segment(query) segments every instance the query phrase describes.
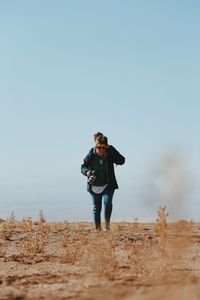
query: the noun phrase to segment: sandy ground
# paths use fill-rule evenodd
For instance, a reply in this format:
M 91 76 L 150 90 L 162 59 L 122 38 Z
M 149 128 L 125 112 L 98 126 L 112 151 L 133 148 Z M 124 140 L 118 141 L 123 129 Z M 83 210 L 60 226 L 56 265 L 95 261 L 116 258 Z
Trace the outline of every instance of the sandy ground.
M 0 300 L 13 299 L 49 299 L 82 299 L 86 300 L 99 299 L 151 300 L 162 299 L 200 300 L 200 223 L 194 223 L 183 221 L 168 224 L 162 227 L 163 224 L 119 223 L 112 223 L 111 232 L 95 232 L 92 223 L 60 223 L 55 224 L 43 222 L 33 222 L 29 219 L 20 222 L 8 221 L 0 224 Z

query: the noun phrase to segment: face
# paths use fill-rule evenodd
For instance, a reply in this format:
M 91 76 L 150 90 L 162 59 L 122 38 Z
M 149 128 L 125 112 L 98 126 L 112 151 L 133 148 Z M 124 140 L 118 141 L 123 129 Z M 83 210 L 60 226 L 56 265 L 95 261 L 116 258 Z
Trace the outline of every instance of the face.
M 106 154 L 107 146 L 104 144 L 97 144 L 96 147 L 96 153 L 100 156 L 104 156 L 105 152 Z

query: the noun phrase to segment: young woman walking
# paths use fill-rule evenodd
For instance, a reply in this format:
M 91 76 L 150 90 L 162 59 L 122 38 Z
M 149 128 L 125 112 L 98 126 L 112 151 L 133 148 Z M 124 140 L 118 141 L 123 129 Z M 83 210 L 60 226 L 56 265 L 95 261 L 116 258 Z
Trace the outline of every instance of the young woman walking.
M 110 229 L 110 220 L 113 206 L 112 202 L 115 189 L 118 189 L 118 185 L 116 180 L 114 168 L 114 164 L 118 165 L 122 165 L 125 163 L 125 159 L 112 145 L 108 145 L 108 138 L 100 132 L 94 133 L 95 147 L 91 148 L 89 152 L 84 159 L 84 161 L 81 167 L 81 173 L 87 177 L 87 189 L 90 194 L 92 198 L 93 204 L 93 209 L 94 221 L 96 230 L 101 231 L 101 219 L 102 201 L 103 199 L 104 207 L 105 229 L 107 231 L 111 230 Z

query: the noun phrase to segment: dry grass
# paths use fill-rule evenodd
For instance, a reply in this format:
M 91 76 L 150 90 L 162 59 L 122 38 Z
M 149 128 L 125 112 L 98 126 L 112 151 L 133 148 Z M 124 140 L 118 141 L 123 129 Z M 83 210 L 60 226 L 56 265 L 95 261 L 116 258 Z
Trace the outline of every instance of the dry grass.
M 15 215 L 13 211 L 12 211 L 10 216 L 7 221 L 3 223 L 2 228 L 0 232 L 0 238 L 4 239 L 5 240 L 10 240 L 15 231 L 16 225 Z
M 130 223 L 112 223 L 111 232 L 96 232 L 91 223 L 70 223 L 66 221 L 62 223 L 47 223 L 44 213 L 40 211 L 38 220 L 34 221 L 29 217 L 16 221 L 14 212 L 6 222 L 2 223 L 0 233 L 0 282 L 2 286 L 0 293 L 0 299 L 11 299 L 9 295 L 23 299 L 103 299 L 160 299 L 162 291 L 168 286 L 168 290 L 176 292 L 176 286 L 186 289 L 185 295 L 190 294 L 192 299 L 197 300 L 199 295 L 200 269 L 199 245 L 200 239 L 200 224 L 181 220 L 174 224 L 167 222 L 168 214 L 165 207 L 160 207 L 157 212 L 158 217 L 154 224 L 142 224 L 136 219 Z M 143 293 L 136 293 L 139 286 L 146 294 L 145 298 Z M 175 297 L 169 292 L 170 299 L 181 299 Z M 187 300 L 183 294 L 182 299 Z M 181 295 L 179 290 L 176 295 Z M 191 287 L 192 293 L 188 292 Z M 154 289 L 149 289 L 154 286 Z

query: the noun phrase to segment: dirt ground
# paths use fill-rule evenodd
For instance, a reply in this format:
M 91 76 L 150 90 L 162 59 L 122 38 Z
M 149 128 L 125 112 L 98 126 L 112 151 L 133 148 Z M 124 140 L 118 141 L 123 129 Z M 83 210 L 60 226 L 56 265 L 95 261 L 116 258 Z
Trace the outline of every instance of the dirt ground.
M 95 232 L 92 223 L 46 223 L 45 220 L 33 222 L 30 218 L 17 222 L 12 217 L 9 221 L 0 223 L 0 300 L 14 299 L 18 300 L 45 299 L 67 299 L 86 300 L 99 299 L 149 300 L 164 299 L 200 300 L 200 223 L 181 221 L 174 223 L 166 224 L 162 220 L 160 223 L 142 224 L 137 222 L 111 223 L 111 232 Z

